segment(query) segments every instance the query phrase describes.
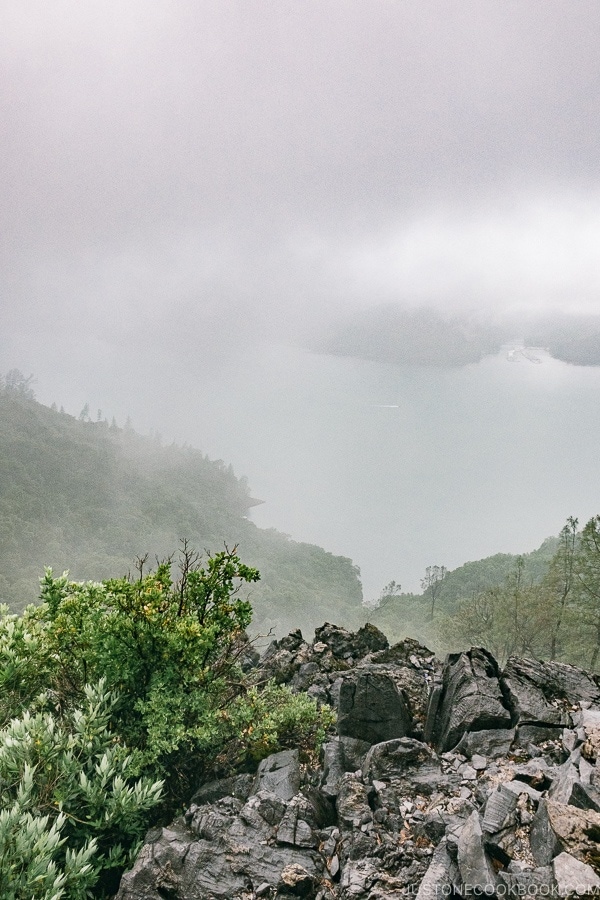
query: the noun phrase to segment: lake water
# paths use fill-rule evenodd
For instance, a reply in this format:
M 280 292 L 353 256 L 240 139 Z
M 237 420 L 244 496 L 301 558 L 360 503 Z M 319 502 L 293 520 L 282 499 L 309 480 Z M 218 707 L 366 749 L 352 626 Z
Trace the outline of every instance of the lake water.
M 496 552 L 528 552 L 560 529 L 570 514 L 583 521 L 600 511 L 600 368 L 575 368 L 538 353 L 542 363 L 507 361 L 507 351 L 460 369 L 409 368 L 317 354 L 278 345 L 250 344 L 205 361 L 204 357 L 161 360 L 148 356 L 143 365 L 129 366 L 126 354 L 95 364 L 88 379 L 97 395 L 68 400 L 72 378 L 60 381 L 39 370 L 41 384 L 47 383 L 45 402 L 64 402 L 77 414 L 76 402 L 102 406 L 122 424 L 128 412 L 137 431 L 160 430 L 165 439 L 189 443 L 233 465 L 237 475 L 247 475 L 254 496 L 266 502 L 252 511 L 253 520 L 352 558 L 362 571 L 365 598 L 375 597 L 392 578 L 406 590 L 418 590 L 426 565 L 457 566 Z
M 365 598 L 375 597 L 390 579 L 401 583 L 404 590 L 418 590 L 426 566 L 436 564 L 451 567 L 498 552 L 524 552 L 536 548 L 545 537 L 558 532 L 570 514 L 583 521 L 599 511 L 600 369 L 572 367 L 539 353 L 540 363 L 507 360 L 507 351 L 461 369 L 408 368 L 316 354 L 286 347 L 246 349 L 214 378 L 205 377 L 186 394 L 194 416 L 185 423 L 185 438 L 213 456 L 233 462 L 236 473 L 248 475 L 253 494 L 267 502 L 253 510 L 252 519 L 262 527 L 274 526 L 297 539 L 317 543 L 336 553 L 348 556 L 361 568 Z

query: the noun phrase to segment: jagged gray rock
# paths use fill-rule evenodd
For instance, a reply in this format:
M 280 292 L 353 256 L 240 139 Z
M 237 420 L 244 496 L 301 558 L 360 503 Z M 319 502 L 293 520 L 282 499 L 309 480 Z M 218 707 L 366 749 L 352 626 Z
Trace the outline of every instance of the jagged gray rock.
M 321 861 L 316 853 L 269 843 L 271 828 L 257 816 L 248 823 L 230 807 L 225 810 L 217 809 L 210 830 L 206 827 L 207 812 L 197 824 L 199 831 L 182 823 L 161 830 L 155 838 L 145 845 L 133 869 L 122 877 L 118 900 L 163 900 L 167 897 L 184 898 L 188 900 L 220 900 L 252 894 L 255 887 L 266 884 L 276 890 L 286 867 L 297 865 L 307 872 L 315 883 L 321 873 Z M 218 800 L 217 807 L 224 802 Z
M 340 734 L 374 743 L 405 736 L 411 732 L 412 718 L 408 705 L 392 669 L 388 667 L 374 665 L 355 670 L 342 679 L 339 693 L 338 712 L 338 730 Z
M 600 813 L 600 791 L 594 786 L 588 783 L 584 783 L 582 779 L 573 783 L 568 802 L 572 805 L 582 809 L 589 809 Z
M 600 706 L 600 685 L 597 677 L 573 666 L 555 662 L 547 662 L 511 657 L 508 661 L 503 673 L 503 685 L 508 692 L 519 721 L 524 724 L 569 726 L 572 722 L 571 715 L 573 704 L 584 702 Z
M 342 779 L 336 803 L 337 813 L 341 824 L 350 828 L 358 828 L 362 825 L 372 821 L 373 816 L 369 805 L 368 790 L 364 783 L 351 773 L 345 773 Z
M 206 783 L 199 788 L 191 798 L 191 803 L 199 805 L 214 802 L 226 796 L 232 796 L 244 801 L 248 798 L 254 785 L 255 777 L 248 773 L 244 773 L 237 776 L 214 780 Z
M 428 712 L 425 735 L 440 752 L 451 750 L 456 746 L 465 732 L 473 732 L 497 728 L 506 729 L 511 726 L 511 712 L 506 706 L 500 683 L 498 665 L 490 654 L 481 648 L 475 648 L 467 652 L 450 655 L 446 660 L 441 681 L 434 687 Z
M 562 850 L 562 846 L 550 823 L 546 798 L 541 798 L 538 809 L 533 821 L 530 833 L 530 845 L 532 853 L 536 861 L 539 866 L 545 866 L 551 863 L 552 859 Z
M 362 768 L 365 757 L 371 746 L 371 743 L 367 741 L 350 737 L 342 734 L 339 739 L 343 750 L 343 756 L 345 771 L 356 771 Z
M 329 798 L 335 799 L 339 792 L 342 777 L 345 771 L 343 746 L 337 737 L 335 740 L 324 743 L 322 748 L 323 764 L 323 774 L 321 788 L 322 793 Z
M 499 880 L 505 887 L 504 897 L 512 898 L 535 897 L 551 897 L 553 887 L 555 886 L 553 870 L 551 866 L 546 866 L 517 872 L 499 871 Z
M 314 893 L 315 881 L 314 876 L 300 865 L 295 862 L 284 867 L 281 873 L 278 885 L 278 892 L 283 895 L 288 895 L 296 897 L 307 898 Z
M 468 893 L 493 894 L 497 883 L 497 878 L 484 849 L 482 831 L 477 810 L 473 812 L 463 826 L 458 841 L 458 866 L 462 882 Z
M 363 774 L 367 780 L 388 780 L 393 776 L 403 775 L 409 770 L 422 767 L 424 763 L 430 763 L 434 757 L 432 750 L 425 744 L 415 739 L 403 737 L 394 740 L 378 743 L 371 747 L 365 758 L 363 766 Z M 439 763 L 435 771 L 439 773 Z
M 254 793 L 261 790 L 266 790 L 275 794 L 282 800 L 291 800 L 298 792 L 301 781 L 299 755 L 298 750 L 286 750 L 268 757 L 260 763 L 253 788 Z
M 570 805 L 558 803 L 549 799 L 545 803 L 546 816 L 548 821 L 548 826 L 555 838 L 556 845 L 582 861 L 586 862 L 591 859 L 599 859 L 600 827 L 600 813 L 590 810 L 583 810 Z
M 453 752 L 462 754 L 470 759 L 475 755 L 482 755 L 487 758 L 505 757 L 509 752 L 515 738 L 516 729 L 509 729 L 500 728 L 496 729 L 486 729 L 464 733 Z
M 486 804 L 483 818 L 482 827 L 485 832 L 493 834 L 516 824 L 517 820 L 517 803 L 520 795 L 516 790 L 512 789 L 510 784 L 504 783 L 498 786 L 497 790 L 491 793 Z
M 553 872 L 558 896 L 567 898 L 572 896 L 583 897 L 597 896 L 600 886 L 600 879 L 591 867 L 567 853 L 561 853 L 553 861 Z
M 389 647 L 389 643 L 384 634 L 371 624 L 367 624 L 354 634 L 339 626 L 326 623 L 321 627 L 315 630 L 315 644 L 324 643 L 336 658 L 355 661 L 378 651 L 386 651 Z
M 460 880 L 459 869 L 449 851 L 444 837 L 437 846 L 428 869 L 420 884 L 415 900 L 437 900 L 441 897 L 451 896 L 459 886 Z
M 598 677 L 561 664 L 511 659 L 503 673 L 486 650 L 450 655 L 443 666 L 422 646 L 408 639 L 390 647 L 382 634 L 370 625 L 356 633 L 326 623 L 309 644 L 299 631 L 271 644 L 256 669 L 257 683 L 271 677 L 338 709 L 337 733 L 326 736 L 319 767 L 301 760 L 297 749 L 284 750 L 262 761 L 256 771 L 201 784 L 184 816 L 167 828 L 152 830 L 132 870 L 123 876 L 117 900 L 371 900 L 399 900 L 415 895 L 419 900 L 487 891 L 500 897 L 569 896 L 583 883 L 597 894 L 600 865 L 600 684 Z

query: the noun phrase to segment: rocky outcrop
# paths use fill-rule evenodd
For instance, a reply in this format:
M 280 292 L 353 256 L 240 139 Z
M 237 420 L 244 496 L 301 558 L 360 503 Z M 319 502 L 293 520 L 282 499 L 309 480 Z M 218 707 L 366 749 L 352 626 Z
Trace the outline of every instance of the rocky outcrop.
M 409 639 L 392 647 L 378 630 L 369 625 L 354 634 L 327 623 L 309 644 L 298 631 L 271 645 L 259 663 L 258 678 L 272 678 L 337 709 L 337 731 L 326 737 L 319 766 L 307 764 L 293 748 L 270 756 L 254 771 L 200 785 L 184 815 L 168 827 L 150 832 L 133 869 L 123 876 L 117 900 L 291 900 L 395 900 L 414 895 L 420 900 L 456 896 L 522 897 L 535 895 L 556 897 L 595 896 L 600 890 L 600 692 L 597 677 L 565 665 L 512 658 L 502 672 L 490 654 L 480 648 L 449 656 L 442 666 L 426 648 Z
M 509 728 L 512 720 L 511 711 L 503 694 L 497 665 L 491 654 L 482 649 L 473 649 L 465 653 L 449 655 L 440 680 L 433 686 L 426 724 L 426 736 L 439 751 L 452 750 L 466 732 Z

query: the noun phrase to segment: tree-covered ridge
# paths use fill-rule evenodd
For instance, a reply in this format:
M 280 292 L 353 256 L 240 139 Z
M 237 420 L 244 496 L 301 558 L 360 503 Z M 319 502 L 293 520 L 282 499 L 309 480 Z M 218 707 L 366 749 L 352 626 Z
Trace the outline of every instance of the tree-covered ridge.
M 449 316 L 431 308 L 407 308 L 390 304 L 359 313 L 355 313 L 336 325 L 328 336 L 317 343 L 315 349 L 332 354 L 362 358 L 401 365 L 434 366 L 461 366 L 478 362 L 487 354 L 498 352 L 503 342 L 511 338 L 510 328 L 485 321 L 478 317 L 454 314 Z
M 0 599 L 17 612 L 36 599 L 38 574 L 49 564 L 58 572 L 68 568 L 76 580 L 101 579 L 108 572 L 127 574 L 135 558 L 148 552 L 150 559 L 166 557 L 183 537 L 212 553 L 222 550 L 224 543 L 239 545 L 244 557 L 261 570 L 263 578 L 251 591 L 257 629 L 284 632 L 299 625 L 309 632 L 326 617 L 359 622 L 362 594 L 358 571 L 347 558 L 337 557 L 316 546 L 296 542 L 274 530 L 261 530 L 245 517 L 253 502 L 245 479 L 237 479 L 231 467 L 190 447 L 162 446 L 159 441 L 101 421 L 82 420 L 36 403 L 28 379 L 14 377 L 10 384 L 6 378 L 0 390 Z
M 453 652 L 473 646 L 483 646 L 502 661 L 514 655 L 532 658 L 556 660 L 582 666 L 597 671 L 600 666 L 600 516 L 593 516 L 581 529 L 577 519 L 570 516 L 557 538 L 548 538 L 534 553 L 517 556 L 499 554 L 477 562 L 467 564 L 449 573 L 440 566 L 429 567 L 427 572 L 439 574 L 434 584 L 431 575 L 422 582 L 425 589 L 422 595 L 402 594 L 395 581 L 384 588 L 377 604 L 370 613 L 370 620 L 396 639 L 415 633 L 425 639 L 440 652 Z
M 393 582 L 384 587 L 374 607 L 369 613 L 369 619 L 394 639 L 401 639 L 407 636 L 418 636 L 423 642 L 436 647 L 440 653 L 454 646 L 447 630 L 447 623 L 456 616 L 462 603 L 468 599 L 504 585 L 514 572 L 518 564 L 522 565 L 523 582 L 537 584 L 545 577 L 558 546 L 558 538 L 548 538 L 534 551 L 519 555 L 504 553 L 495 554 L 480 560 L 468 562 L 452 570 L 448 570 L 443 566 L 429 566 L 422 583 L 423 594 L 402 593 L 401 586 Z M 436 569 L 442 580 L 434 580 Z
M 595 314 L 505 314 L 495 319 L 483 317 L 480 313 L 446 313 L 433 308 L 422 307 L 408 308 L 399 305 L 389 304 L 349 315 L 333 325 L 329 334 L 315 342 L 314 350 L 401 365 L 460 366 L 478 362 L 486 355 L 498 353 L 504 343 L 518 340 L 531 347 L 544 347 L 556 359 L 577 365 L 600 366 L 600 316 Z
M 443 601 L 446 607 L 454 608 L 455 603 L 463 598 L 500 584 L 512 573 L 519 558 L 523 560 L 524 576 L 528 581 L 539 582 L 547 572 L 551 560 L 556 551 L 558 542 L 556 538 L 547 538 L 537 550 L 528 553 L 518 554 L 499 553 L 481 560 L 468 562 L 446 574 L 443 587 Z

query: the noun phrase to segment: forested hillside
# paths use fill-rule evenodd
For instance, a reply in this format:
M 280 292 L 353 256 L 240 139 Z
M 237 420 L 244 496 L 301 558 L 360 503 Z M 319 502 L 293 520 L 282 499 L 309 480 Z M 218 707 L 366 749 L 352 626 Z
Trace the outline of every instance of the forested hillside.
M 499 554 L 476 562 L 470 562 L 448 573 L 443 566 L 429 566 L 422 584 L 424 590 L 422 595 L 403 594 L 394 581 L 384 589 L 375 608 L 370 611 L 370 620 L 394 639 L 416 634 L 440 653 L 459 650 L 473 646 L 483 646 L 503 661 L 513 655 L 562 661 L 585 666 L 596 671 L 600 664 L 600 516 L 594 516 L 580 529 L 578 519 L 569 517 L 557 538 L 549 538 L 534 552 L 522 555 Z
M 262 579 L 250 589 L 255 631 L 274 629 L 280 634 L 298 625 L 308 632 L 326 618 L 357 624 L 362 614 L 359 572 L 349 559 L 337 557 L 316 546 L 296 542 L 276 531 L 259 529 L 245 517 L 253 504 L 248 485 L 221 461 L 209 460 L 201 451 L 187 447 L 161 446 L 159 441 L 101 421 L 82 420 L 36 403 L 27 380 L 11 372 L 0 389 L 0 599 L 17 612 L 38 598 L 38 581 L 46 565 L 59 574 L 66 568 L 76 580 L 98 579 L 131 571 L 135 558 L 147 554 L 151 563 L 176 551 L 183 537 L 200 549 L 213 553 L 237 543 L 243 561 L 259 569 Z
M 441 652 L 464 645 L 467 637 L 461 638 L 460 627 L 456 634 L 451 622 L 461 621 L 461 611 L 467 601 L 503 587 L 511 578 L 518 566 L 521 566 L 521 581 L 527 585 L 539 584 L 547 574 L 551 562 L 559 543 L 558 538 L 548 538 L 533 552 L 520 555 L 501 553 L 476 561 L 470 561 L 451 571 L 439 566 L 432 566 L 428 571 L 430 575 L 428 586 L 427 572 L 423 574 L 423 594 L 402 593 L 394 581 L 383 589 L 377 605 L 370 613 L 369 619 L 395 640 L 413 635 Z

